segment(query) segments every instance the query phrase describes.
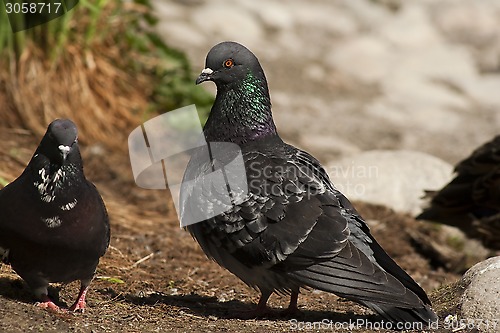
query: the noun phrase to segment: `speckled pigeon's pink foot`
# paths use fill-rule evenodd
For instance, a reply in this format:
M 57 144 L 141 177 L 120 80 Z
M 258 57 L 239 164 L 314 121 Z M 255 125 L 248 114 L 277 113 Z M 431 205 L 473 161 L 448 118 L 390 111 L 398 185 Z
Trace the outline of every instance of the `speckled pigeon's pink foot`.
M 43 297 L 42 295 L 42 300 L 41 302 L 37 302 L 36 305 L 37 306 L 41 308 L 57 312 L 61 312 L 63 310 L 58 306 L 46 295 L 44 295 Z

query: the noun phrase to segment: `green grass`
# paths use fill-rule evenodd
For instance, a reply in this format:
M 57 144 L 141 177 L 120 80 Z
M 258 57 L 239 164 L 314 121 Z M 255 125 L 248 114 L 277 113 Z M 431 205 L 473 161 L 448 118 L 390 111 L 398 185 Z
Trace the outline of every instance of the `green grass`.
M 121 0 L 82 0 L 71 10 L 61 17 L 30 29 L 13 33 L 2 0 L 0 0 L 0 68 L 5 67 L 15 68 L 12 64 L 18 62 L 25 50 L 33 45 L 44 52 L 44 56 L 53 68 L 57 68 L 58 63 L 66 57 L 66 49 L 69 44 L 77 45 L 81 50 L 82 57 L 100 47 L 102 49 L 109 45 L 118 46 L 124 59 L 117 59 L 117 66 L 126 66 L 127 72 L 147 74 L 153 87 L 149 97 L 150 103 L 149 109 L 140 111 L 146 117 L 191 104 L 195 104 L 203 118 L 206 118 L 214 98 L 200 87 L 194 85 L 195 76 L 184 53 L 170 47 L 162 41 L 158 35 L 152 32 L 157 20 L 154 16 L 149 0 L 134 0 L 132 4 L 147 10 L 136 11 L 130 10 Z M 18 26 L 23 24 L 23 16 L 17 15 L 13 18 Z
M 2 177 L 0 177 L 0 186 L 4 187 L 8 185 L 9 183 L 9 181 Z
M 125 282 L 121 279 L 116 277 L 102 276 L 97 276 L 96 279 L 98 280 L 105 281 L 110 283 L 119 284 L 124 284 Z

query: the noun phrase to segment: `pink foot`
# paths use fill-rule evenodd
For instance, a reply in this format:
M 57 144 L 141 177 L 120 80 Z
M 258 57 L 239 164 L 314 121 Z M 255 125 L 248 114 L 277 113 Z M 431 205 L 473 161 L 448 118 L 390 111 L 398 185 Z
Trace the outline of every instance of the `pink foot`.
M 85 300 L 86 294 L 88 290 L 88 286 L 84 287 L 82 286 L 79 293 L 78 297 L 74 304 L 69 308 L 69 311 L 76 311 L 80 310 L 82 312 L 86 311 L 85 310 L 86 303 Z
M 36 305 L 37 306 L 41 308 L 58 312 L 62 311 L 59 306 L 57 306 L 47 295 L 43 295 L 45 296 L 42 296 L 42 300 L 41 302 L 37 302 Z

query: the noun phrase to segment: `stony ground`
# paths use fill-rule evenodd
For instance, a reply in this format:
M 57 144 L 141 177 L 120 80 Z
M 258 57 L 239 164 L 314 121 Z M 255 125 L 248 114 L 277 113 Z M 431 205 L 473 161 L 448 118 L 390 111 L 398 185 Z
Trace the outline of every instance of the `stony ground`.
M 467 155 L 472 149 L 496 134 L 500 121 L 498 89 L 500 82 L 500 3 L 494 0 L 462 1 L 399 0 L 299 1 L 233 1 L 211 0 L 168 1 L 154 0 L 160 22 L 158 29 L 167 42 L 187 52 L 194 65 L 193 79 L 203 67 L 205 54 L 213 44 L 223 40 L 236 40 L 248 46 L 258 55 L 268 76 L 277 124 L 284 138 L 316 155 L 326 164 L 372 149 L 417 149 L 453 163 Z M 250 309 L 258 300 L 258 294 L 206 258 L 188 234 L 180 229 L 167 192 L 142 190 L 133 184 L 125 143 L 122 151 L 108 151 L 104 148 L 84 147 L 83 152 L 87 175 L 101 191 L 110 212 L 112 227 L 111 247 L 101 263 L 88 297 L 88 311 L 83 314 L 55 314 L 36 308 L 29 289 L 6 265 L 0 268 L 0 331 L 11 332 L 42 331 L 65 332 L 225 332 L 286 332 L 296 328 L 290 318 L 275 317 L 258 320 L 243 321 L 236 318 L 238 310 Z M 474 263 L 459 253 L 453 240 L 442 233 L 440 227 L 416 222 L 410 216 L 394 212 L 384 207 L 356 203 L 379 242 L 430 294 L 441 317 L 457 312 L 452 298 L 453 290 L 437 291 L 441 286 L 455 282 L 463 271 L 463 263 Z M 304 291 L 298 302 L 304 316 L 297 318 L 304 325 L 309 322 L 341 323 L 366 319 L 374 323 L 378 319 L 364 308 L 326 293 Z M 2 177 L 13 180 L 22 170 L 39 141 L 22 131 L 2 128 L 0 132 L 0 158 Z M 53 293 L 62 305 L 71 303 L 77 292 L 77 284 L 53 288 Z M 421 241 L 426 238 L 443 245 L 452 255 L 446 256 Z M 277 310 L 287 304 L 286 297 L 273 296 L 270 304 Z M 307 331 L 333 331 L 335 327 L 324 325 Z M 356 332 L 374 332 L 366 327 L 352 330 Z

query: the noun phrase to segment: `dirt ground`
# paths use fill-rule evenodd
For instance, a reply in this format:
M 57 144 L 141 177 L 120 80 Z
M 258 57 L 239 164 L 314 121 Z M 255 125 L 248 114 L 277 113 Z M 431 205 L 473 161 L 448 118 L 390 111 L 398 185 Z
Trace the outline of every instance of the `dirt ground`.
M 38 308 L 27 285 L 5 264 L 0 269 L 0 332 L 52 331 L 57 332 L 264 332 L 285 332 L 300 328 L 308 331 L 307 322 L 323 322 L 323 326 L 316 326 L 314 330 L 331 331 L 334 323 L 367 320 L 377 323 L 378 317 L 362 307 L 327 293 L 304 290 L 299 298 L 299 307 L 303 315 L 297 319 L 276 317 L 243 321 L 236 318 L 239 311 L 253 308 L 258 300 L 259 294 L 217 265 L 207 259 L 189 234 L 181 229 L 167 191 L 144 190 L 136 187 L 133 181 L 124 144 L 124 151 L 110 151 L 99 145 L 81 148 L 86 174 L 98 187 L 106 203 L 110 215 L 112 231 L 111 246 L 101 262 L 87 298 L 87 310 L 83 313 L 54 313 Z M 431 293 L 441 286 L 456 281 L 459 275 L 448 271 L 420 252 L 421 248 L 410 235 L 418 233 L 432 236 L 435 227 L 420 223 L 407 216 L 397 214 L 384 207 L 356 203 L 357 208 L 368 221 L 374 235 L 393 258 L 419 282 L 426 291 Z M 0 132 L 0 153 L 1 177 L 10 181 L 18 176 L 29 160 L 39 140 L 25 131 L 2 128 Z M 78 293 L 78 283 L 63 286 L 54 286 L 51 293 L 60 305 L 69 306 Z M 269 304 L 277 310 L 288 305 L 287 297 L 273 295 Z M 373 330 L 358 328 L 354 332 L 372 332 Z

